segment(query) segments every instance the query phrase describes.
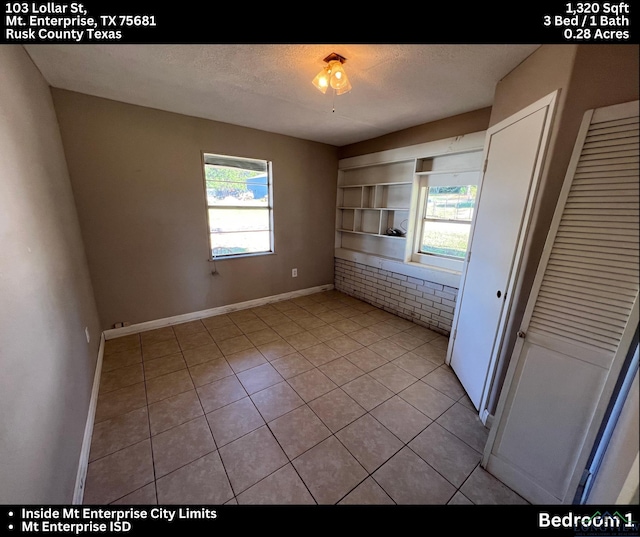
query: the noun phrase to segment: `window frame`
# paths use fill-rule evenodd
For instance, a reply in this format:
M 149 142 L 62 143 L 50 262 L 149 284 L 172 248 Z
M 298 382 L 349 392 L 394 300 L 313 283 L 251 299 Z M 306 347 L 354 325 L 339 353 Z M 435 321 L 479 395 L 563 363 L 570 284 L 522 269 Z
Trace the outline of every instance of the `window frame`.
M 274 212 L 273 187 L 273 165 L 272 161 L 260 158 L 229 155 L 207 151 L 201 151 L 201 168 L 203 176 L 203 189 L 207 230 L 208 261 L 220 261 L 228 259 L 232 259 L 271 255 L 275 253 Z M 269 238 L 269 250 L 255 252 L 237 253 L 222 255 L 214 255 L 212 245 L 212 237 L 215 233 L 211 231 L 210 210 L 227 210 L 235 208 L 243 210 L 250 210 L 253 208 L 242 206 L 230 205 L 226 206 L 210 205 L 207 188 L 206 166 L 211 164 L 205 161 L 209 156 L 221 159 L 226 159 L 238 161 L 258 162 L 266 165 L 267 183 L 267 194 L 268 198 L 266 207 L 256 207 L 255 209 L 267 210 L 269 226 L 268 232 Z
M 412 224 L 413 232 L 413 239 L 411 245 L 411 254 L 408 260 L 411 262 L 457 272 L 461 272 L 468 255 L 473 231 L 473 226 L 479 195 L 481 177 L 479 171 L 463 170 L 459 172 L 442 174 L 436 173 L 431 174 L 427 173 L 420 176 L 415 187 L 418 189 L 414 220 Z M 425 218 L 429 187 L 441 186 L 466 186 L 474 184 L 477 188 L 473 215 L 469 223 L 469 241 L 464 258 L 456 258 L 449 256 L 421 252 L 424 222 L 431 219 Z M 473 176 L 475 174 L 475 181 L 469 181 Z M 430 221 L 443 220 L 434 218 Z

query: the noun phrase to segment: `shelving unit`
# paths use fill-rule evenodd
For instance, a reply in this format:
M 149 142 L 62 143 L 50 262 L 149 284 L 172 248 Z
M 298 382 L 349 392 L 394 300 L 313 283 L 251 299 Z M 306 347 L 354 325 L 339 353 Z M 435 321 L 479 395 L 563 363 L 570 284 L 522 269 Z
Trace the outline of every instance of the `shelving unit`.
M 389 228 L 401 229 L 405 223 L 404 231 L 406 231 L 406 223 L 409 213 L 409 202 L 411 194 L 412 182 L 395 182 L 391 183 L 365 184 L 359 185 L 344 185 L 339 187 L 339 203 L 338 210 L 339 214 L 338 231 L 343 232 L 365 234 L 394 239 L 404 239 L 405 237 L 386 234 Z
M 424 176 L 451 175 L 461 179 L 468 174 L 478 175 L 484 141 L 484 131 L 463 136 L 342 159 L 339 163 L 337 187 L 336 234 L 335 246 L 337 255 L 356 256 L 362 254 L 405 264 L 410 262 L 413 249 L 419 186 Z M 400 236 L 388 234 L 389 229 L 399 229 L 404 233 Z

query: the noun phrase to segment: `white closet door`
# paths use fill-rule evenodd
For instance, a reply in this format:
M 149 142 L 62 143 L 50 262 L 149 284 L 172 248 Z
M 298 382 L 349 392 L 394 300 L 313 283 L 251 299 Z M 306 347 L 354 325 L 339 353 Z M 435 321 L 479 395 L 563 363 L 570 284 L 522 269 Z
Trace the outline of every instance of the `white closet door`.
M 510 364 L 483 462 L 488 470 L 533 503 L 571 503 L 638 323 L 639 253 L 639 188 L 638 101 L 587 112 L 576 145 Z
M 493 374 L 495 358 L 499 350 L 506 320 L 509 314 L 513 287 L 518 275 L 522 246 L 528 227 L 530 210 L 534 200 L 556 99 L 554 92 L 490 128 L 487 132 L 485 155 L 485 168 L 481 181 L 477 213 L 474 222 L 469 252 L 462 279 L 459 303 L 456 309 L 448 352 L 447 361 L 458 377 L 475 407 L 483 414 Z

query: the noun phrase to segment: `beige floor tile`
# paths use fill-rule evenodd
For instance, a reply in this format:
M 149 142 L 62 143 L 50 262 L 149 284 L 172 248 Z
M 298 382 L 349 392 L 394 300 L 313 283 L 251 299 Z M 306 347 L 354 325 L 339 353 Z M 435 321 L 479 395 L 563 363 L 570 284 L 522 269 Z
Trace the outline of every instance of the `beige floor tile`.
M 335 433 L 367 412 L 341 389 L 335 389 L 320 397 L 310 402 L 309 406 L 330 430 Z
M 260 317 L 263 322 L 269 327 L 273 327 L 286 322 L 290 321 L 289 317 L 278 311 L 274 307 L 275 313 L 271 313 Z
M 213 438 L 206 419 L 202 416 L 152 437 L 153 458 L 156 478 L 162 477 L 183 466 L 200 458 L 216 449 Z
M 146 380 L 184 369 L 187 367 L 186 363 L 181 352 L 152 360 L 149 360 L 144 363 L 144 376 Z
M 289 318 L 287 322 L 280 323 L 272 327 L 274 331 L 284 338 L 300 333 L 306 330 L 301 326 Z
M 217 342 L 218 346 L 224 355 L 227 355 L 239 352 L 244 350 L 253 348 L 254 346 L 248 338 L 244 335 L 240 335 Z
M 127 413 L 96 423 L 93 430 L 89 460 L 91 462 L 150 437 L 147 407 L 142 407 Z
M 422 378 L 424 382 L 432 386 L 453 399 L 457 400 L 458 399 L 465 395 L 465 391 L 454 373 L 445 369 L 446 366 L 440 366 L 433 371 Z
M 349 333 L 349 337 L 355 340 L 362 345 L 366 346 L 374 343 L 384 338 L 384 336 L 378 333 L 374 329 L 366 328 L 362 328 L 362 329 Z
M 359 324 L 351 320 L 351 318 L 345 318 L 330 324 L 329 326 L 331 326 L 340 332 L 345 335 L 361 330 L 363 327 Z M 354 314 L 359 315 L 359 313 L 357 312 Z
M 145 381 L 142 363 L 138 363 L 136 364 L 116 369 L 102 374 L 100 380 L 100 394 L 106 394 L 113 391 Z
M 151 404 L 171 396 L 194 389 L 194 385 L 188 370 L 186 369 L 151 379 L 146 382 L 147 396 L 148 403 Z
M 263 479 L 239 495 L 237 499 L 240 505 L 304 505 L 315 504 L 313 498 L 291 464 L 288 464 Z
M 134 348 L 112 353 L 108 355 L 104 355 L 102 367 L 102 374 L 118 368 L 130 366 L 142 362 L 142 352 L 140 347 L 136 347 Z
M 365 374 L 362 370 L 343 357 L 332 361 L 318 368 L 321 371 L 337 385 L 340 386 L 355 379 Z
M 369 349 L 372 350 L 388 361 L 395 359 L 407 352 L 407 350 L 402 348 L 401 346 L 388 339 L 384 339 L 379 341 L 368 346 Z
M 146 361 L 181 352 L 181 349 L 176 338 L 156 342 L 148 345 L 143 345 L 143 360 Z
M 331 431 L 326 427 L 312 410 L 306 405 L 297 408 L 279 417 L 270 423 L 269 427 L 283 449 L 289 458 L 293 459 L 303 453 L 331 435 Z
M 207 330 L 201 320 L 194 320 L 174 325 L 173 324 L 173 329 L 178 339 L 183 336 L 199 332 L 203 332 Z
M 435 469 L 456 487 L 460 487 L 479 463 L 481 459 L 481 454 L 463 442 L 454 435 L 436 423 L 432 423 L 414 439 L 409 443 L 409 447 L 431 466 Z
M 369 473 L 373 472 L 402 448 L 404 444 L 370 414 L 366 414 L 336 433 L 336 436 L 349 451 Z
M 314 368 L 313 364 L 300 354 L 295 352 L 293 353 L 272 361 L 271 364 L 280 374 L 284 379 L 288 379 L 292 377 Z
M 219 505 L 229 500 L 234 496 L 219 455 L 217 451 L 208 454 L 157 480 L 158 504 L 163 505 L 179 504 L 188 505 L 192 504 L 201 505 Z
M 323 321 L 328 325 L 342 320 L 346 318 L 336 311 L 328 309 L 327 311 L 321 312 L 316 315 L 319 319 Z M 326 325 L 319 328 L 328 328 Z M 335 331 L 335 327 L 330 327 L 333 328 Z
M 400 392 L 399 396 L 422 412 L 430 418 L 434 420 L 440 416 L 455 403 L 455 401 L 436 389 L 421 381 L 417 381 L 406 389 Z
M 483 504 L 497 504 L 501 505 L 514 504 L 528 504 L 528 502 L 512 490 L 482 468 L 478 466 L 460 489 L 460 492 L 473 503 L 478 505 Z
M 314 335 L 307 331 L 303 331 L 290 335 L 284 337 L 284 339 L 298 351 L 308 348 L 321 343 Z
M 253 332 L 246 334 L 251 343 L 257 347 L 268 343 L 278 341 L 282 339 L 280 335 L 271 328 L 267 328 L 269 327 Z
M 184 351 L 212 344 L 214 342 L 210 334 L 206 331 L 197 332 L 177 335 L 178 342 L 182 351 Z
M 368 411 L 369 411 L 393 396 L 393 392 L 369 375 L 366 374 L 342 386 L 342 389 L 360 405 Z
M 138 443 L 118 451 L 88 464 L 83 503 L 88 504 L 108 504 L 154 481 L 154 471 L 150 444 L 150 440 L 146 439 Z
M 104 354 L 107 356 L 122 351 L 135 349 L 139 349 L 141 345 L 140 340 L 140 335 L 136 334 L 133 334 L 116 338 L 105 341 Z
M 302 318 L 297 318 L 295 322 L 308 331 L 329 325 L 324 321 L 314 315 L 313 316 Z
M 114 505 L 157 505 L 156 485 L 155 481 L 111 503 Z
M 194 389 L 165 399 L 148 406 L 151 435 L 155 435 L 181 424 L 189 421 L 204 414 L 199 399 Z
M 259 319 L 256 314 L 249 309 L 243 309 L 245 310 L 240 310 L 229 313 L 228 315 L 236 324 L 241 321 L 247 321 L 252 320 Z
M 402 331 L 402 330 L 389 324 L 387 321 L 382 321 L 368 328 L 379 334 L 384 338 L 387 338 L 396 334 Z
M 437 365 L 440 365 L 444 363 L 446 356 L 446 349 L 439 348 L 434 346 L 430 343 L 424 343 L 424 344 L 412 350 L 412 352 L 418 356 L 427 360 Z
M 375 472 L 372 476 L 397 504 L 436 504 L 443 505 L 447 503 L 456 492 L 456 488 L 411 450 L 405 447 Z
M 202 323 L 208 331 L 229 326 L 233 326 L 234 324 L 232 320 L 228 315 L 223 314 L 221 315 L 214 316 L 201 319 Z
M 219 448 L 264 425 L 264 420 L 249 397 L 246 397 L 207 414 L 206 416 L 214 438 L 218 447 Z
M 167 326 L 143 332 L 140 335 L 141 342 L 143 347 L 147 347 L 156 343 L 162 342 L 163 341 L 175 339 L 175 333 L 172 326 Z
M 257 317 L 249 319 L 242 319 L 234 320 L 235 324 L 241 329 L 244 334 L 248 334 L 256 332 L 268 328 L 267 324 Z
M 218 358 L 189 368 L 189 372 L 196 388 L 234 374 L 232 369 L 225 358 Z
M 222 353 L 219 348 L 215 343 L 210 344 L 187 350 L 182 353 L 187 366 L 191 367 L 212 360 L 223 357 Z
M 401 368 L 391 363 L 387 363 L 372 371 L 368 374 L 395 393 L 397 393 L 408 387 L 417 381 L 418 379 Z
M 394 505 L 393 501 L 375 481 L 370 477 L 369 477 L 359 485 L 338 503 L 341 505 Z
M 218 449 L 235 494 L 238 495 L 288 463 L 288 459 L 267 427 L 264 426 Z
M 432 341 L 440 336 L 441 334 L 422 326 L 416 325 L 404 331 L 408 335 L 414 336 L 420 339 L 424 342 Z
M 467 406 L 457 403 L 452 406 L 437 419 L 437 423 L 462 440 L 477 451 L 483 452 L 489 433 L 489 429 L 484 426 L 480 420 L 476 410 L 469 409 Z
M 317 369 L 313 369 L 286 380 L 306 403 L 315 399 L 337 387 L 327 376 Z
M 249 369 L 268 362 L 258 349 L 252 348 L 235 353 L 226 355 L 225 357 L 228 363 L 236 374 Z
M 275 419 L 304 404 L 304 402 L 292 388 L 285 382 L 281 382 L 251 395 L 251 398 L 266 422 L 270 422 Z
M 287 342 L 284 339 L 280 338 L 279 339 L 265 344 L 259 345 L 258 349 L 268 361 L 273 361 L 279 358 L 296 352 L 296 350 Z
M 409 331 L 403 331 L 389 337 L 388 340 L 395 343 L 401 347 L 406 351 L 411 351 L 425 343 L 423 339 L 409 333 Z
M 448 337 L 341 292 L 333 290 L 105 341 L 100 394 L 95 418 L 87 483 L 89 500 L 106 503 L 139 505 L 170 504 L 356 504 L 361 505 L 511 503 L 526 502 L 477 465 L 489 433 L 451 368 L 444 365 Z
M 317 367 L 334 360 L 339 357 L 338 353 L 324 343 L 320 343 L 299 351 L 307 360 Z
M 438 367 L 433 363 L 411 352 L 409 352 L 393 360 L 392 363 L 400 367 L 418 379 L 423 377 Z
M 398 396 L 394 396 L 381 404 L 372 410 L 371 414 L 386 427 L 396 436 L 405 443 L 408 442 L 432 423 L 432 420 L 405 401 Z
M 197 388 L 197 391 L 200 401 L 205 413 L 211 412 L 245 397 L 248 395 L 242 385 L 238 380 L 236 376 L 232 375 Z
M 341 356 L 343 356 L 364 348 L 365 347 L 347 335 L 342 335 L 341 337 L 327 341 L 326 344 L 337 352 Z
M 244 335 L 242 331 L 229 319 L 230 324 L 211 328 L 208 330 L 210 335 L 215 342 L 219 344 L 221 342 L 232 338 L 237 337 Z
M 369 372 L 387 363 L 387 360 L 382 357 L 368 348 L 365 347 L 345 355 L 345 358 L 365 372 Z
M 283 378 L 272 365 L 268 363 L 263 364 L 241 372 L 237 374 L 238 378 L 249 395 L 257 392 L 284 380 Z
M 460 492 L 458 491 L 451 499 L 447 504 L 448 505 L 474 505 L 472 501 L 470 500 Z
M 147 405 L 147 398 L 145 388 L 145 384 L 143 382 L 113 391 L 98 397 L 95 419 L 95 423 L 99 423 L 103 421 L 145 406 Z
M 380 321 L 366 313 L 362 313 L 351 317 L 351 321 L 356 323 L 362 327 L 368 327 L 373 325 Z
M 292 463 L 318 504 L 336 504 L 354 488 L 367 477 L 367 472 L 335 437 L 331 436 L 296 458 Z
M 334 339 L 343 335 L 342 333 L 338 331 L 335 327 L 329 325 L 325 325 L 309 330 L 310 334 L 311 333 L 322 342 L 325 342 Z

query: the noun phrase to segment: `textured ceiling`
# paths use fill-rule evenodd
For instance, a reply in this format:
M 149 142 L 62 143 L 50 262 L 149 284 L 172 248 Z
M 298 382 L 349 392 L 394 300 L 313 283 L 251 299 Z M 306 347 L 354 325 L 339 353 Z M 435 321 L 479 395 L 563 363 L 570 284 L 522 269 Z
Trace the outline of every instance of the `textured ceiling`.
M 354 44 L 250 45 L 39 45 L 24 47 L 51 86 L 139 105 L 230 123 L 340 146 L 372 138 L 406 128 L 492 105 L 496 83 L 536 49 L 537 45 L 383 45 Z M 311 80 L 324 65 L 323 58 L 335 51 L 346 58 L 345 69 L 354 88 L 350 93 L 336 97 L 328 91 L 324 96 L 312 86 Z

